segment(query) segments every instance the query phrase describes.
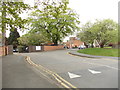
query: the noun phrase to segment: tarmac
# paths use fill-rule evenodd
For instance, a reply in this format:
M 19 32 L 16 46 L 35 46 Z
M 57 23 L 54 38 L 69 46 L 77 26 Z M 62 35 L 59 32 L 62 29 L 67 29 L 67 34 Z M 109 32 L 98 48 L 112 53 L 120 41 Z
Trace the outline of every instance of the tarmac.
M 6 55 L 8 56 L 4 56 L 2 59 L 2 88 L 59 88 L 59 86 L 53 81 L 47 78 L 42 74 L 40 73 L 26 62 L 24 56 L 16 55 Z

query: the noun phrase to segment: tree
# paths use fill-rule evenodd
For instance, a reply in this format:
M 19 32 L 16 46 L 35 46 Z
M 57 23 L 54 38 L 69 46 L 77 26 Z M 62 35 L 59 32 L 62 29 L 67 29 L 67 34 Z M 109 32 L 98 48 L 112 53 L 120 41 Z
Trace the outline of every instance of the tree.
M 97 20 L 94 24 L 92 32 L 93 32 L 95 36 L 97 41 L 102 49 L 104 46 L 105 45 L 116 40 L 113 40 L 117 37 L 115 36 L 114 36 L 118 29 L 117 30 L 118 24 L 112 20 L 108 19 L 106 19 L 104 20 L 99 21 L 101 20 Z
M 79 25 L 79 23 L 78 19 L 77 14 L 76 14 L 69 8 L 67 6 L 68 3 L 67 0 L 58 0 L 57 2 L 49 0 L 45 0 L 47 1 L 41 2 L 41 7 L 37 8 L 36 11 L 34 11 L 31 15 L 30 21 L 32 29 L 31 28 L 31 32 L 39 32 L 49 39 L 55 44 L 53 45 L 58 45 L 58 42 L 61 42 L 64 37 L 70 35 L 68 34 L 72 34 L 75 30 L 79 29 L 77 25 L 78 23 Z
M 95 37 L 94 33 L 90 32 L 92 31 L 93 24 L 91 22 L 87 22 L 86 24 L 82 26 L 81 31 L 81 32 L 77 34 L 77 37 L 81 39 L 80 40 L 84 42 L 88 45 L 90 44 L 93 49 L 94 46 L 93 45 Z
M 14 28 L 16 29 L 12 31 L 11 30 L 10 35 L 8 39 L 8 44 L 11 45 L 15 46 L 18 45 L 18 40 L 16 39 L 20 37 L 20 36 L 16 28 Z
M 30 7 L 30 6 L 26 4 L 25 4 L 22 2 L 13 2 L 15 1 L 11 2 L 8 2 L 0 1 L 0 6 L 1 4 L 0 11 L 1 11 L 0 16 L 1 20 L 0 25 L 2 28 L 0 28 L 0 31 L 2 31 L 2 38 L 3 36 L 2 40 L 3 38 L 2 42 L 3 40 L 2 44 L 5 45 L 5 36 L 6 30 L 9 30 L 10 28 L 10 31 L 15 30 L 16 27 L 18 29 L 25 28 L 24 25 L 27 21 L 26 19 L 22 19 L 19 15 L 24 11 L 31 8 Z
M 5 27 L 7 31 L 10 27 L 12 29 L 19 28 L 24 28 L 24 24 L 28 21 L 26 19 L 22 19 L 20 16 L 20 14 L 24 13 L 22 12 L 28 9 L 30 9 L 30 6 L 27 4 L 22 3 L 24 2 L 2 2 L 1 0 L 2 6 L 0 9 L 0 10 L 2 13 L 1 20 L 2 18 L 2 25 L 1 23 L 2 28 L 2 32 L 6 31 L 5 30 Z
M 49 41 L 46 37 L 41 34 L 37 33 L 38 34 L 32 33 L 28 33 L 19 38 L 18 39 L 19 44 L 22 45 L 28 46 L 31 45 L 42 45 L 44 42 L 44 44 L 49 43 Z
M 81 40 L 87 43 L 89 43 L 93 44 L 94 42 L 94 40 L 96 40 L 101 48 L 105 47 L 103 46 L 106 45 L 112 42 L 113 43 L 118 42 L 118 38 L 117 40 L 118 36 L 118 28 L 117 30 L 118 24 L 112 20 L 108 19 L 104 19 L 106 20 L 96 20 L 96 22 L 92 24 L 90 23 L 86 23 L 82 28 L 82 33 L 81 31 L 78 35 L 79 38 L 81 38 Z

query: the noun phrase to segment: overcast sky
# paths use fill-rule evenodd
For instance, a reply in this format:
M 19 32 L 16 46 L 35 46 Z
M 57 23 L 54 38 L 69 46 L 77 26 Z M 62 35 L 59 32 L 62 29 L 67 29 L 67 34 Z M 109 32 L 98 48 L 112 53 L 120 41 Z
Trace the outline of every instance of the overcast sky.
M 79 16 L 81 24 L 81 25 L 86 23 L 88 21 L 94 21 L 96 19 L 108 19 L 108 18 L 112 19 L 117 22 L 118 22 L 118 3 L 120 0 L 69 0 L 69 7 L 76 11 Z M 30 1 L 26 0 L 25 1 L 25 3 L 28 3 L 32 5 L 34 5 L 34 0 L 29 0 Z M 22 17 L 26 17 L 28 15 L 23 14 L 25 15 L 22 15 Z M 7 35 L 8 37 L 8 32 Z M 22 34 L 21 32 L 20 34 Z

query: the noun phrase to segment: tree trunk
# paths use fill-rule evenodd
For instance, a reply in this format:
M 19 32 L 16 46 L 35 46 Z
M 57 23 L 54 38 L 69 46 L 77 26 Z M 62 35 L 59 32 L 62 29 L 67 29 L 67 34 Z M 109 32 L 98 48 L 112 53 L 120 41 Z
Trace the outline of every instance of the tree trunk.
M 94 48 L 93 44 L 92 43 L 91 48 Z
M 53 40 L 54 46 L 58 46 L 58 40 L 54 40 L 54 42 Z
M 91 44 L 91 48 L 94 48 L 93 41 Z
M 100 44 L 100 48 L 104 48 L 104 44 Z

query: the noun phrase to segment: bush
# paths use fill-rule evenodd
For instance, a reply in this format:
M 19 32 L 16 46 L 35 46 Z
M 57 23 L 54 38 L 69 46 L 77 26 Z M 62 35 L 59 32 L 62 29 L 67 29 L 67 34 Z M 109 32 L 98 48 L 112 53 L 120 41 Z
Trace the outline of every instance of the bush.
M 18 52 L 23 52 L 24 50 L 24 46 L 18 46 Z

